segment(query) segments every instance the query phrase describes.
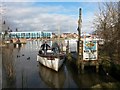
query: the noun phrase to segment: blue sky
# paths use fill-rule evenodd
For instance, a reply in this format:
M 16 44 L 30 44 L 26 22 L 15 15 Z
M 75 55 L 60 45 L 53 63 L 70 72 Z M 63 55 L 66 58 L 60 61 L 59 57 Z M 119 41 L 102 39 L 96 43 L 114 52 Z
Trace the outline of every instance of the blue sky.
M 61 6 L 61 7 L 64 7 L 65 9 L 68 9 L 68 12 L 65 13 L 69 15 L 69 14 L 73 14 L 74 13 L 74 14 L 78 14 L 78 10 L 77 9 L 81 7 L 83 10 L 84 13 L 87 13 L 87 11 L 95 11 L 97 7 L 97 3 L 96 2 L 40 2 L 39 4 L 38 2 L 34 3 L 33 6 L 42 7 L 43 6 L 43 7 L 46 7 L 46 6 Z M 57 12 L 61 12 L 63 15 L 65 12 L 63 12 L 62 10 Z M 57 11 L 53 12 L 56 13 Z M 70 10 L 71 12 L 69 12 Z M 72 13 L 72 12 L 74 12 Z
M 97 14 L 98 10 L 98 2 L 4 2 L 2 6 L 3 6 L 4 12 L 3 17 L 6 21 L 7 20 L 9 26 L 15 31 L 15 30 L 13 29 L 18 28 L 19 31 L 51 31 L 57 33 L 58 29 L 59 29 L 61 33 L 71 32 L 72 33 L 77 33 L 77 28 L 79 13 L 79 8 L 82 8 L 82 32 L 86 32 L 89 33 L 93 31 L 94 30 L 93 25 L 93 21 L 96 12 Z

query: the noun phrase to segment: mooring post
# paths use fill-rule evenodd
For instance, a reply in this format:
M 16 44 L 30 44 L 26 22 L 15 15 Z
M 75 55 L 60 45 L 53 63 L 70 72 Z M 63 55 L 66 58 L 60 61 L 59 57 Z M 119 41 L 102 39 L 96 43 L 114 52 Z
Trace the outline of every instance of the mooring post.
M 69 39 L 67 42 L 67 46 L 66 51 L 67 59 L 70 61 L 72 58 L 69 46 Z
M 67 42 L 66 53 L 68 56 L 69 52 L 69 39 Z
M 96 67 L 96 71 L 98 74 L 99 70 L 99 62 L 97 60 Z
M 77 48 L 78 52 L 77 50 L 78 54 L 78 70 L 79 70 L 82 58 L 82 47 L 81 34 L 81 22 L 82 24 L 81 15 L 81 7 L 79 10 L 79 15 L 78 26 L 78 30 L 77 28 L 78 32 L 78 40 L 77 44 L 78 42 L 77 46 L 78 44 Z
M 81 63 L 81 72 L 84 73 L 84 69 L 85 65 L 83 61 Z

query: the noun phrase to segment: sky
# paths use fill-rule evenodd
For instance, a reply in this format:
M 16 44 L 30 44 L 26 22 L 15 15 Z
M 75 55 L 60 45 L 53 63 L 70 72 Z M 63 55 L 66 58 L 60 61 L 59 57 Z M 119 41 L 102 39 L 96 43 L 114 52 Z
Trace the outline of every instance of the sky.
M 20 0 L 16 0 L 16 2 L 14 2 L 10 0 L 9 0 L 5 2 L 2 2 L 2 11 L 3 9 L 2 19 L 5 20 L 7 25 L 8 25 L 14 32 L 17 27 L 18 29 L 18 31 L 48 31 L 56 33 L 77 33 L 78 22 L 79 14 L 79 8 L 83 9 L 82 10 L 82 32 L 90 33 L 94 31 L 95 30 L 93 25 L 94 17 L 95 19 L 95 14 L 98 13 L 98 2 L 70 2 L 66 1 L 68 2 L 49 2 L 50 1 L 44 2 L 37 1 L 32 0 L 31 2 L 28 2 L 28 0 L 25 1 L 27 2 L 23 2 Z M 103 3 L 101 2 L 99 2 L 99 3 Z

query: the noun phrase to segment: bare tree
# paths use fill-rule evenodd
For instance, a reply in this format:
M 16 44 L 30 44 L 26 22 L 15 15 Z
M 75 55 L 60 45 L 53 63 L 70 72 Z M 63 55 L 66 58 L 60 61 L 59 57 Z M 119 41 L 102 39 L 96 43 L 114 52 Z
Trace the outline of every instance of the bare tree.
M 116 24 L 117 28 L 117 35 L 118 39 L 117 44 L 118 56 L 118 61 L 120 58 L 120 2 L 119 0 L 118 7 L 118 23 Z
M 120 42 L 120 38 L 119 35 L 120 37 L 119 22 L 120 24 L 119 15 L 119 2 L 109 2 L 105 3 L 99 4 L 99 12 L 100 13 L 96 14 L 95 22 L 94 23 L 96 30 L 96 31 L 99 36 L 100 37 L 104 39 L 105 41 L 104 47 L 103 47 L 106 52 L 109 56 L 111 60 L 113 60 L 113 56 L 117 51 L 117 53 L 119 52 L 120 54 L 120 49 L 119 45 L 120 47 L 119 40 Z

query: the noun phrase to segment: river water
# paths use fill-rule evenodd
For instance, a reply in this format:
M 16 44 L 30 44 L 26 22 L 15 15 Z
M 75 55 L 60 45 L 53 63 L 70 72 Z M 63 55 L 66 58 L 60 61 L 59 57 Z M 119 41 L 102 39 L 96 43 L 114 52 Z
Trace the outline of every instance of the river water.
M 38 51 L 42 42 L 40 41 L 28 41 L 27 44 L 23 45 L 21 48 L 7 47 L 2 48 L 2 88 L 89 88 L 98 86 L 98 88 L 101 84 L 102 86 L 109 85 L 107 86 L 115 84 L 113 85 L 118 88 L 119 88 L 120 84 L 119 81 L 115 80 L 115 79 L 108 75 L 107 75 L 103 72 L 96 73 L 93 69 L 87 70 L 83 74 L 79 74 L 75 72 L 74 68 L 69 65 L 66 60 L 65 62 L 60 69 L 59 72 L 56 72 L 43 66 L 37 62 L 37 57 Z M 70 50 L 72 51 L 76 51 L 76 43 L 74 42 L 75 43 L 70 43 Z M 49 43 L 51 46 L 51 41 Z

